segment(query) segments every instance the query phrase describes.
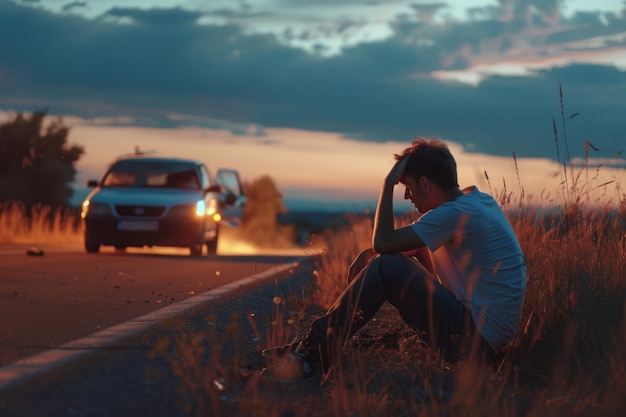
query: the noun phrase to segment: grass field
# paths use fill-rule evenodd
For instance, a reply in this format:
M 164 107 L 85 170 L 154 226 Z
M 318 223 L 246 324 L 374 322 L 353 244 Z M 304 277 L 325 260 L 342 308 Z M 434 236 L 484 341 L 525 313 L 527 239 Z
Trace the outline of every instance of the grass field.
M 626 250 L 624 213 L 607 210 L 580 210 L 573 212 L 552 212 L 548 215 L 532 210 L 517 211 L 509 217 L 523 248 L 528 266 L 527 291 L 518 336 L 508 348 L 496 371 L 478 363 L 464 363 L 455 368 L 449 368 L 435 357 L 430 361 L 420 361 L 427 375 L 438 375 L 442 372 L 452 378 L 450 396 L 443 406 L 440 400 L 423 404 L 407 415 L 569 415 L 573 414 L 592 415 L 626 411 L 626 324 L 624 317 L 626 294 Z M 325 305 L 341 291 L 347 263 L 358 247 L 367 245 L 370 232 L 365 224 L 356 224 L 352 235 L 334 237 L 333 252 L 322 259 L 319 277 L 320 287 L 325 289 L 317 299 Z M 411 400 L 388 388 L 388 396 L 409 405 Z M 401 407 L 374 415 L 403 415 Z M 434 385 L 427 381 L 419 381 L 420 386 Z M 405 364 L 410 369 L 414 364 L 407 360 Z

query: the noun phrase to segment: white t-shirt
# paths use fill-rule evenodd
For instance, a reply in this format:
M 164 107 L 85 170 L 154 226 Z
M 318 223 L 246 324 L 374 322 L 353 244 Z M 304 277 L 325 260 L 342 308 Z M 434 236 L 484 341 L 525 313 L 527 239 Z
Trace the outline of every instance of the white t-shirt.
M 474 186 L 463 190 L 464 194 L 455 199 L 427 212 L 410 226 L 430 250 L 434 267 L 438 277 L 470 311 L 475 325 L 483 337 L 496 352 L 511 341 L 516 332 L 526 287 L 526 266 L 523 254 L 514 231 L 495 200 L 489 195 L 481 192 Z

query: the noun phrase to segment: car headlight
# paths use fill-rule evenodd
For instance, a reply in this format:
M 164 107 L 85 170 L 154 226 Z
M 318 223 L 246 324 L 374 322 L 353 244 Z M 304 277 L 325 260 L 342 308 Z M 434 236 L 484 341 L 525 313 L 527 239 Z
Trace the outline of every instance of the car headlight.
M 196 215 L 200 217 L 205 215 L 206 211 L 207 213 L 206 206 L 204 200 L 198 200 L 196 203 L 196 209 L 195 211 Z
M 221 219 L 221 215 L 218 210 L 218 201 L 215 199 L 211 199 L 208 206 L 204 212 L 205 213 L 207 217 L 211 217 L 214 221 L 219 222 Z M 197 214 L 199 214 L 198 211 Z
M 85 218 L 88 215 L 112 215 L 113 213 L 109 205 L 105 203 L 97 203 L 86 200 L 82 203 L 81 214 L 81 218 Z

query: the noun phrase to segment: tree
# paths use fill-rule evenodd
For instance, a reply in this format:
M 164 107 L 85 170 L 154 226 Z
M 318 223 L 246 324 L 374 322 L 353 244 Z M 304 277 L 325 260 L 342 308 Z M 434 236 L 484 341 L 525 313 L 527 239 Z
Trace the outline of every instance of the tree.
M 263 176 L 250 183 L 244 182 L 244 188 L 247 200 L 242 220 L 242 224 L 238 231 L 239 238 L 260 247 L 291 247 L 295 240 L 295 230 L 292 225 L 282 225 L 278 223 L 277 215 L 287 213 L 287 209 L 282 200 L 282 196 L 271 177 Z
M 67 140 L 70 130 L 60 117 L 46 123 L 47 109 L 33 112 L 29 117 L 19 113 L 10 121 L 0 124 L 0 202 L 11 201 L 21 201 L 28 210 L 36 204 L 48 205 L 54 208 L 67 205 L 74 192 L 69 184 L 74 180 L 76 173 L 74 165 L 84 153 L 84 147 L 76 145 L 68 145 Z

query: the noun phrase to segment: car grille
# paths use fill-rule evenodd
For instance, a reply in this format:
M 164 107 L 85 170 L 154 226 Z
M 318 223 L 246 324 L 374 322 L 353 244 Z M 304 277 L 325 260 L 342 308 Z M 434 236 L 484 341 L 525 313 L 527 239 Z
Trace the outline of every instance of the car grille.
M 160 217 L 163 213 L 165 211 L 165 207 L 157 206 L 146 206 L 124 205 L 116 205 L 115 208 L 116 212 L 121 216 L 136 217 Z
M 171 207 L 168 216 L 172 218 L 192 218 L 196 217 L 195 215 L 196 205 L 177 205 Z

